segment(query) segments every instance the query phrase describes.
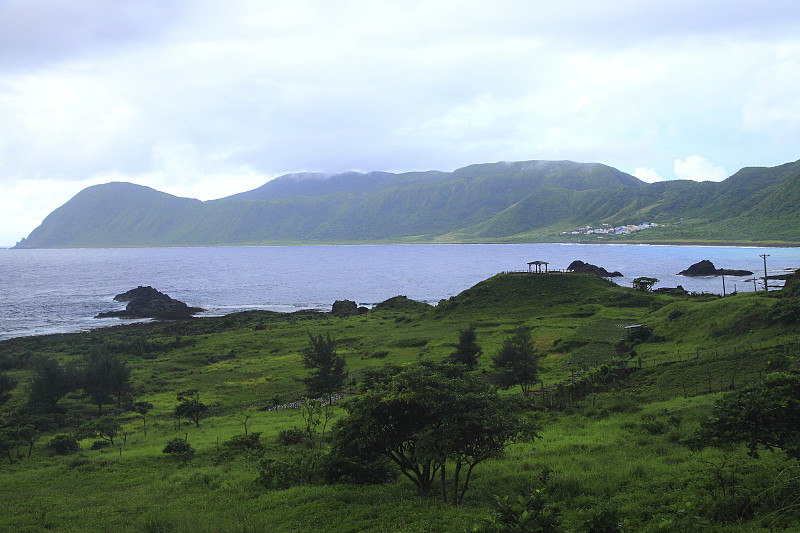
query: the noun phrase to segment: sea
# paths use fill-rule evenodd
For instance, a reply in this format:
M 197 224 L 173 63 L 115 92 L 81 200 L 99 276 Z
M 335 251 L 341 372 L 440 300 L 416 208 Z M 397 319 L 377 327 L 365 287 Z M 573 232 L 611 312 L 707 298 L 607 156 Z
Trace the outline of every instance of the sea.
M 660 280 L 653 288 L 683 286 L 687 291 L 722 294 L 723 289 L 721 277 L 686 278 L 677 274 L 702 259 L 711 260 L 717 268 L 744 269 L 755 272 L 755 276 L 725 278 L 725 292 L 763 290 L 764 258 L 769 276 L 800 269 L 800 248 L 583 244 L 422 244 L 412 245 L 295 246 L 78 249 L 52 249 L 32 250 L 0 249 L 0 341 L 14 337 L 80 331 L 123 323 L 122 319 L 95 319 L 98 313 L 122 309 L 126 304 L 113 301 L 115 295 L 139 286 L 151 286 L 189 305 L 206 309 L 200 316 L 218 316 L 240 311 L 257 309 L 288 312 L 305 309 L 330 310 L 334 301 L 347 299 L 368 307 L 397 295 L 433 304 L 453 296 L 498 273 L 509 271 L 526 271 L 531 261 L 547 261 L 550 269 L 564 269 L 576 259 L 624 274 L 613 282 L 630 287 L 633 279 L 642 275 Z M 782 282 L 770 281 L 771 288 L 779 288 Z

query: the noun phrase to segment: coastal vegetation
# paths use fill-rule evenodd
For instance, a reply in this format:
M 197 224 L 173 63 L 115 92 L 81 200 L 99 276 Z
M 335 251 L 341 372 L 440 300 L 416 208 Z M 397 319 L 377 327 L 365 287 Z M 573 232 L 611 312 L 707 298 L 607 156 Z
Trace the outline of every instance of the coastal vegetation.
M 220 317 L 137 323 L 79 333 L 10 339 L 0 343 L 0 489 L 3 499 L 0 529 L 10 531 L 387 531 L 768 531 L 797 528 L 800 523 L 798 444 L 800 283 L 790 279 L 782 291 L 727 295 L 661 294 L 619 286 L 590 274 L 499 274 L 433 307 L 399 296 L 367 310 L 333 313 L 252 311 Z
M 50 214 L 29 236 L 18 243 L 18 248 L 38 248 L 353 243 L 575 242 L 754 243 L 783 245 L 800 243 L 800 161 L 769 168 L 744 168 L 722 182 L 668 181 L 648 184 L 614 168 L 599 164 L 562 161 L 526 161 L 521 162 L 472 165 L 450 172 L 414 172 L 399 174 L 381 172 L 326 175 L 309 173 L 281 176 L 254 190 L 207 202 L 173 196 L 131 183 L 111 183 L 87 188 Z M 619 231 L 574 235 L 570 233 L 586 225 L 598 228 L 638 228 L 636 232 Z

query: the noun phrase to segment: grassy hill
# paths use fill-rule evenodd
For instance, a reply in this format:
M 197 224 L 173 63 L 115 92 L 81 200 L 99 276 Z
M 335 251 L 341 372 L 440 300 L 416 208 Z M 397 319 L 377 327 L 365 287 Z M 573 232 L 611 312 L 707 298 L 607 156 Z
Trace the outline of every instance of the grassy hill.
M 798 466 L 780 451 L 754 460 L 741 448 L 696 452 L 682 444 L 725 392 L 758 381 L 775 368 L 798 371 L 798 322 L 776 322 L 769 310 L 780 301 L 776 294 L 751 293 L 728 296 L 669 296 L 638 292 L 588 275 L 575 274 L 497 275 L 434 307 L 396 298 L 362 315 L 339 317 L 323 313 L 285 314 L 255 311 L 221 317 L 129 325 L 81 333 L 14 339 L 0 342 L 0 370 L 18 383 L 0 412 L 7 423 L 35 414 L 28 411 L 27 399 L 39 358 L 55 359 L 63 368 L 81 364 L 99 346 L 120 358 L 130 368 L 135 400 L 151 402 L 145 434 L 142 416 L 133 411 L 109 409 L 123 425 L 113 447 L 90 449 L 97 438 L 82 438 L 77 455 L 54 456 L 47 447 L 55 434 L 73 434 L 79 423 L 97 418 L 97 408 L 79 390 L 66 395 L 27 459 L 27 446 L 0 465 L 0 491 L 4 504 L 0 528 L 7 531 L 59 530 L 64 531 L 459 531 L 470 530 L 494 512 L 494 495 L 516 498 L 539 488 L 559 511 L 564 529 L 586 532 L 585 521 L 604 509 L 613 511 L 628 531 L 759 531 L 798 526 L 797 506 L 786 506 L 798 492 L 796 476 L 784 476 Z M 454 507 L 434 497 L 419 497 L 405 478 L 375 485 L 304 483 L 270 491 L 257 483 L 262 456 L 280 461 L 304 453 L 303 444 L 287 444 L 284 431 L 304 426 L 301 408 L 269 409 L 303 397 L 301 355 L 312 334 L 330 334 L 346 359 L 351 393 L 368 369 L 445 359 L 454 349 L 460 331 L 472 324 L 483 351 L 476 374 L 491 381 L 491 359 L 515 327 L 528 326 L 542 355 L 540 392 L 526 401 L 527 409 L 538 418 L 541 438 L 532 443 L 510 444 L 503 455 L 477 466 L 462 506 Z M 194 388 L 211 408 L 198 427 L 174 419 L 177 393 Z M 187 439 L 198 453 L 185 464 L 161 452 L 173 438 Z M 250 432 L 259 432 L 263 450 L 235 450 L 225 444 L 243 433 L 246 421 Z M 503 393 L 520 399 L 518 386 Z M 347 415 L 337 406 L 336 419 Z

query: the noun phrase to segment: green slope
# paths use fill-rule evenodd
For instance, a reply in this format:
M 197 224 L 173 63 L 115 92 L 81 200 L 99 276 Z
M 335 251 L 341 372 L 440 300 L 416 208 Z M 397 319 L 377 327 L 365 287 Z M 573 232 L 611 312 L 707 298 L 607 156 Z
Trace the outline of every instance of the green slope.
M 326 177 L 315 173 L 280 177 L 255 190 L 209 202 L 179 198 L 131 184 L 114 183 L 87 188 L 50 215 L 18 247 L 70 247 L 212 245 L 343 242 L 485 242 L 557 240 L 559 232 L 587 225 L 657 222 L 662 227 L 615 240 L 767 242 L 799 243 L 800 235 L 800 161 L 771 168 L 745 168 L 721 183 L 678 181 L 645 184 L 634 177 L 604 165 L 552 160 L 473 165 L 448 173 L 441 172 L 342 174 Z

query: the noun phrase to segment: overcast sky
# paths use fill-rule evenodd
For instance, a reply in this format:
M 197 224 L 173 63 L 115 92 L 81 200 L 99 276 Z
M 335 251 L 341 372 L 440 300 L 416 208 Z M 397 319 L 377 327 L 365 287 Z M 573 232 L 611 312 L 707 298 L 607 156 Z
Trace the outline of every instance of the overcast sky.
M 451 1 L 305 0 L 0 0 L 0 245 L 12 245 L 36 227 L 47 214 L 87 186 L 112 181 L 130 181 L 177 195 L 209 200 L 254 188 L 279 175 L 300 171 L 451 170 L 473 163 L 538 159 L 605 163 L 649 181 L 680 178 L 719 181 L 745 166 L 772 166 L 800 159 L 800 3 L 796 0 L 534 0 Z

